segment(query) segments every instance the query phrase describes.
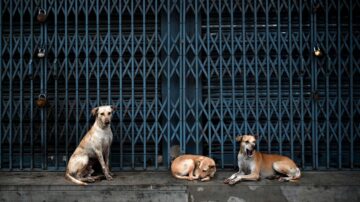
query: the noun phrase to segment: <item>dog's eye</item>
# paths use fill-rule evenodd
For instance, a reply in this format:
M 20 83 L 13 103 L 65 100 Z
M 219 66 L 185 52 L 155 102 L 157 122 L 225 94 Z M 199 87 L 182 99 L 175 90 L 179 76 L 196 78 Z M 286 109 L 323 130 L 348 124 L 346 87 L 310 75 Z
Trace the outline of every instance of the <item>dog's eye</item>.
M 104 116 L 104 113 L 100 113 L 100 115 Z
M 250 142 L 248 141 L 244 142 L 247 144 Z
M 207 172 L 207 170 L 203 170 L 203 172 Z
M 108 112 L 108 115 L 111 115 L 111 112 Z

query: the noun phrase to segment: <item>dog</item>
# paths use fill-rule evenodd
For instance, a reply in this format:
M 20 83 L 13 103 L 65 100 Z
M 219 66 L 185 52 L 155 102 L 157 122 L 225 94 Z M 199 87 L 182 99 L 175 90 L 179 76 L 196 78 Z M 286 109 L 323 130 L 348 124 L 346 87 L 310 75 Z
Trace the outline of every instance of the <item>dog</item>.
M 87 185 L 87 182 L 93 182 L 104 177 L 108 180 L 112 180 L 112 174 L 109 168 L 109 159 L 110 147 L 112 142 L 113 136 L 110 125 L 111 124 L 112 114 L 116 107 L 110 106 L 100 106 L 95 108 L 91 112 L 94 117 L 95 117 L 95 121 L 92 127 L 82 139 L 80 143 L 70 158 L 66 170 L 65 178 L 77 184 L 82 185 Z M 91 176 L 94 172 L 93 165 L 96 163 L 100 163 L 101 168 L 103 172 L 104 176 L 101 175 L 97 176 Z
M 182 179 L 190 180 L 201 179 L 201 181 L 209 181 L 212 176 L 213 178 L 216 171 L 216 166 L 215 161 L 211 158 L 205 156 L 197 155 L 191 155 L 187 154 L 189 155 L 182 155 L 178 157 L 172 162 L 171 169 L 172 174 L 175 178 Z
M 301 177 L 301 173 L 299 168 L 296 165 L 293 160 L 285 156 L 278 155 L 272 154 L 266 154 L 259 152 L 255 150 L 256 142 L 256 137 L 252 135 L 245 135 L 236 137 L 236 141 L 240 142 L 240 150 L 238 154 L 238 162 L 239 172 L 232 175 L 228 178 L 224 180 L 224 183 L 232 185 L 242 180 L 254 180 L 252 181 L 260 180 L 260 178 L 265 178 L 272 179 L 277 178 L 281 181 L 295 181 Z

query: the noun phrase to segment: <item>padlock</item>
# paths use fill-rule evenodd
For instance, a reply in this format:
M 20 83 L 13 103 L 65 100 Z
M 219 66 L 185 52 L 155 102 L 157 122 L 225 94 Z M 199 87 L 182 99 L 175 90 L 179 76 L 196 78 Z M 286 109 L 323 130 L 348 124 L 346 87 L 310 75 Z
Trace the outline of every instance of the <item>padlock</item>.
M 47 11 L 45 9 L 41 8 L 39 8 L 37 18 L 38 22 L 43 23 L 46 21 L 47 17 Z
M 45 107 L 47 103 L 47 98 L 45 94 L 41 94 L 37 97 L 39 98 L 36 100 L 36 105 L 41 108 Z

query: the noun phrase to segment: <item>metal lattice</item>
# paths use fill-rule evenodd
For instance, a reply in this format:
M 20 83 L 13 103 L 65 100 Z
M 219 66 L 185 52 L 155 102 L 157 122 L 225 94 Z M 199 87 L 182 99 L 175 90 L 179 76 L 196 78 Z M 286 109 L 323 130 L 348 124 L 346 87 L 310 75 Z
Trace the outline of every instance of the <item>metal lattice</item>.
M 2 0 L 0 4 L 0 76 L 1 80 L 0 93 L 0 169 L 63 170 L 70 155 L 93 122 L 90 111 L 95 105 L 112 104 L 118 107 L 112 123 L 114 138 L 111 154 L 112 169 L 160 169 L 169 167 L 171 146 L 179 144 L 181 153 L 196 153 L 213 157 L 220 168 L 236 168 L 237 145 L 234 139 L 235 135 L 247 133 L 259 134 L 258 149 L 265 152 L 278 153 L 292 157 L 303 169 L 360 168 L 360 121 L 360 82 L 360 60 L 358 56 L 360 49 L 360 2 L 352 0 L 315 0 L 307 1 L 285 0 L 268 0 L 258 1 L 242 0 L 230 1 L 202 0 L 198 1 L 132 0 L 119 1 L 115 0 Z M 47 94 L 48 105 L 44 109 L 36 106 L 38 94 Z M 40 23 L 35 19 L 40 7 L 49 12 L 45 23 Z M 36 58 L 38 48 L 46 48 L 46 58 Z M 323 50 L 323 57 L 313 56 L 314 47 Z

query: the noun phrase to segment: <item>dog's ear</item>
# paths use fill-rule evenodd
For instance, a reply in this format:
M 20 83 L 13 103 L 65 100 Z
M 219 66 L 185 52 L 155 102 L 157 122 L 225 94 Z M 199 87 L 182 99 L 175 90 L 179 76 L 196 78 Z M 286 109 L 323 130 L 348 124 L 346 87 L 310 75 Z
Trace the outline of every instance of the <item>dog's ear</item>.
M 116 111 L 117 109 L 117 107 L 113 105 L 111 107 L 112 111 Z
M 201 161 L 202 160 L 196 160 L 195 162 L 195 166 L 198 167 L 200 167 Z
M 235 139 L 237 142 L 241 142 L 242 141 L 242 137 L 244 136 L 239 135 L 241 136 L 237 136 Z
M 97 114 L 99 108 L 97 106 L 95 109 L 94 107 L 91 111 L 91 113 L 95 118 Z
M 199 158 L 195 161 L 196 167 L 200 168 L 202 165 L 204 159 L 205 158 L 201 157 Z

